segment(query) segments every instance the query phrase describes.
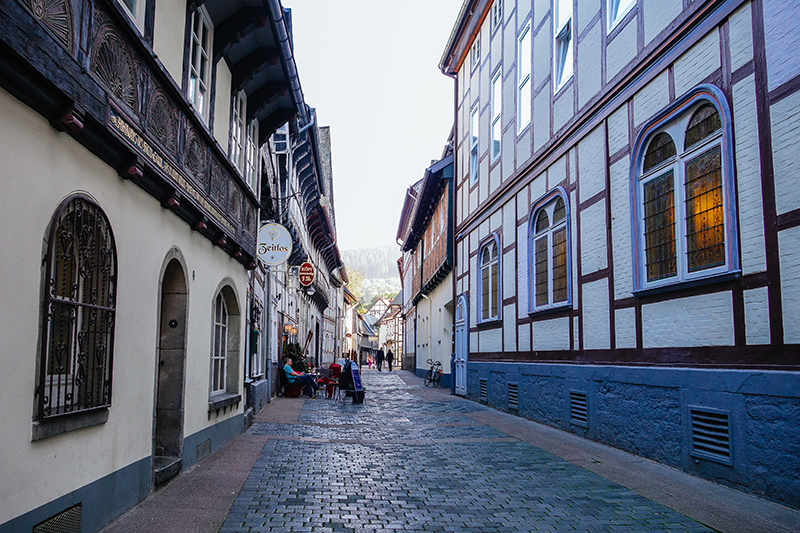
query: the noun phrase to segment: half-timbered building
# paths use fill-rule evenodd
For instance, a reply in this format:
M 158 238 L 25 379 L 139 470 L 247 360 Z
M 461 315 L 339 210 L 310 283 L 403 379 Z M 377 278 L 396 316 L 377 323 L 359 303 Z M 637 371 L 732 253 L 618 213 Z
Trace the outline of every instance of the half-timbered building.
M 397 236 L 403 254 L 401 278 L 405 303 L 405 366 L 422 378 L 430 367 L 428 360 L 441 362 L 444 375 L 442 386 L 449 387 L 451 378 L 452 330 L 453 319 L 452 250 L 452 201 L 454 156 L 449 143 L 442 158 L 427 169 L 422 180 L 410 188 L 407 192 L 399 223 Z M 409 356 L 409 348 L 413 349 L 413 354 Z
M 297 131 L 313 121 L 303 100 L 292 49 L 290 15 L 277 0 L 158 0 L 10 0 L 0 3 L 0 220 L 5 228 L 1 263 L 3 371 L 0 381 L 6 409 L 0 434 L 4 457 L 0 465 L 0 530 L 94 531 L 147 496 L 154 486 L 202 459 L 244 429 L 245 377 L 258 374 L 260 360 L 246 353 L 250 328 L 261 314 L 254 312 L 250 275 L 255 266 L 264 141 L 291 118 Z
M 800 434 L 794 414 L 800 407 L 800 267 L 800 219 L 797 164 L 800 113 L 799 4 L 780 0 L 599 0 L 465 0 L 439 66 L 455 82 L 456 129 L 454 185 L 456 360 L 466 361 L 455 376 L 458 394 L 789 505 L 800 502 L 800 459 L 795 451 Z

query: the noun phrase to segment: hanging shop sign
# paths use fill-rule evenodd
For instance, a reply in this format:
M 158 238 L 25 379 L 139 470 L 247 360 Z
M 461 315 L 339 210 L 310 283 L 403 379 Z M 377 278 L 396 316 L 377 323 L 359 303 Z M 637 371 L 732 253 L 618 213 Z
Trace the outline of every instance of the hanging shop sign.
M 262 226 L 259 231 L 258 235 L 257 256 L 267 265 L 274 266 L 282 264 L 287 261 L 292 252 L 292 239 L 287 229 L 280 224 L 270 223 Z
M 299 268 L 299 280 L 302 285 L 307 287 L 313 282 L 315 275 L 315 271 L 314 267 L 310 262 L 306 261 Z

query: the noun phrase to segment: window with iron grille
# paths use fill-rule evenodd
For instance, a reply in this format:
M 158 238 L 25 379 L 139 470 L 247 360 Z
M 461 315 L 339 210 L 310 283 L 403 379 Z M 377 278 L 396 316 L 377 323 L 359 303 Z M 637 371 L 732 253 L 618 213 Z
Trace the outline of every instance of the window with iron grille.
M 635 272 L 635 290 L 651 289 L 738 272 L 738 240 L 735 235 L 734 186 L 731 165 L 731 145 L 728 133 L 730 126 L 723 121 L 724 96 L 716 101 L 716 91 L 700 90 L 695 97 L 684 98 L 676 110 L 650 126 L 649 133 L 637 143 L 634 211 L 637 215 L 635 234 L 637 268 Z
M 75 196 L 62 203 L 54 217 L 47 246 L 45 284 L 46 292 L 42 330 L 43 338 L 38 380 L 38 420 L 107 407 L 111 405 L 111 389 L 116 297 L 117 265 L 115 241 L 108 219 L 100 207 L 84 196 Z

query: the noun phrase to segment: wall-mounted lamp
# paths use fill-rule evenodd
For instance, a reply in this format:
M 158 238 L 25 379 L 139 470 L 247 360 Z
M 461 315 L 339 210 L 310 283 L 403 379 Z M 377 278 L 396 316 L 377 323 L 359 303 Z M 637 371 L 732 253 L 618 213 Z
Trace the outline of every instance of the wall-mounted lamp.
M 306 293 L 309 297 L 314 295 L 316 291 L 315 290 L 313 286 L 308 286 L 307 290 L 306 288 Z

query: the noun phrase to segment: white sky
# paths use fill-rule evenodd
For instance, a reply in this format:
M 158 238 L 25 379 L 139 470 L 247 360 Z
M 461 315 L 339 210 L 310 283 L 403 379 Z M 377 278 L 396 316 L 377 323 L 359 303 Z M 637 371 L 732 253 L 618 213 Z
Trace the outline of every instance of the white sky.
M 339 250 L 395 245 L 400 212 L 407 188 L 423 177 L 424 170 L 441 155 L 453 122 L 454 82 L 438 70 L 438 65 L 463 0 L 283 0 L 284 7 L 291 8 L 296 62 L 306 103 L 317 110 L 318 124 L 331 128 L 335 212 Z

